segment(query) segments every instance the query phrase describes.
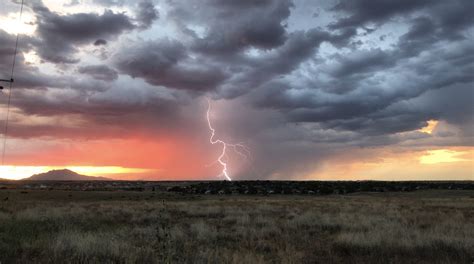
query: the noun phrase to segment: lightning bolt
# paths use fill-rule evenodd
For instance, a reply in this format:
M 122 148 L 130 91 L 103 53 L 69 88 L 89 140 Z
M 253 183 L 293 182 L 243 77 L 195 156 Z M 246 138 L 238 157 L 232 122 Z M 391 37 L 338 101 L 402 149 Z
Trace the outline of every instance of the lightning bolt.
M 214 145 L 215 144 L 222 144 L 222 151 L 216 162 L 222 166 L 222 173 L 218 176 L 224 176 L 228 181 L 232 181 L 232 179 L 229 175 L 228 170 L 228 166 L 227 162 L 228 158 L 226 153 L 227 149 L 231 149 L 240 156 L 248 162 L 250 155 L 250 150 L 246 146 L 241 143 L 233 144 L 227 143 L 220 139 L 215 139 L 215 130 L 212 126 L 210 119 L 211 105 L 211 101 L 207 99 L 208 103 L 208 107 L 206 116 L 209 129 L 211 133 L 209 142 Z

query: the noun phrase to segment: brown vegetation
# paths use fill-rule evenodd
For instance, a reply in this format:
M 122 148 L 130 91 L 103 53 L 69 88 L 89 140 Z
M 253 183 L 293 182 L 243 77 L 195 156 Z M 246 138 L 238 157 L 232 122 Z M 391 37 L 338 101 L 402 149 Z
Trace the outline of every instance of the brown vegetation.
M 227 263 L 471 263 L 474 259 L 474 193 L 470 191 L 419 191 L 408 193 L 389 193 L 321 196 L 185 196 L 154 192 L 93 192 L 0 190 L 0 263 Z

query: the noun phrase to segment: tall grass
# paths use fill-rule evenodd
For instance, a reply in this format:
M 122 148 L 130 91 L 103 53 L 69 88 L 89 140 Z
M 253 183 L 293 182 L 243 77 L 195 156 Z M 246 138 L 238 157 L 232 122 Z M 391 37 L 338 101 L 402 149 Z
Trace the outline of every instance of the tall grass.
M 374 196 L 290 197 L 241 197 L 237 196 L 188 199 L 188 197 L 168 199 L 164 202 L 160 199 L 143 199 L 135 197 L 131 200 L 104 199 L 104 193 L 97 199 L 76 200 L 30 199 L 24 195 L 15 200 L 17 192 L 0 193 L 0 198 L 7 193 L 12 199 L 0 205 L 0 263 L 335 263 L 471 263 L 474 259 L 474 210 L 472 194 L 440 197 L 435 194 L 430 197 Z M 47 195 L 54 197 L 54 190 Z M 83 195 L 94 196 L 89 192 Z

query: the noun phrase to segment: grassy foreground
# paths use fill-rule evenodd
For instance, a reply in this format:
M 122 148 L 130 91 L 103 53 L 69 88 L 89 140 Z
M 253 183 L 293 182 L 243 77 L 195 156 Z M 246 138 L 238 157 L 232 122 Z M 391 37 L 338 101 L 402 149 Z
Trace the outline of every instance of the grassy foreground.
M 7 263 L 472 263 L 474 259 L 474 191 L 420 191 L 408 193 L 392 193 L 314 196 L 202 196 L 178 195 L 153 192 L 140 192 L 122 191 L 108 192 L 0 190 L 0 263 Z

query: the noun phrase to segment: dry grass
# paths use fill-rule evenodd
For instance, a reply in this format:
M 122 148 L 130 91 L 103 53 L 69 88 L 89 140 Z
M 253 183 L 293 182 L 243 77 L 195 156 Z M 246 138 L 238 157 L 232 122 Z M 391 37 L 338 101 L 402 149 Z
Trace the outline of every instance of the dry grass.
M 64 192 L 40 191 L 21 194 L 17 191 L 1 191 L 0 197 L 9 196 L 10 200 L 0 203 L 0 263 L 7 263 L 471 263 L 474 259 L 474 201 L 472 192 L 426 192 L 392 195 L 388 194 L 320 197 L 299 196 L 271 197 L 220 196 L 204 197 L 167 197 L 163 202 L 163 197 L 150 198 L 150 193 L 110 193 L 110 197 L 103 193 L 83 192 L 73 192 L 77 198 L 66 199 Z

